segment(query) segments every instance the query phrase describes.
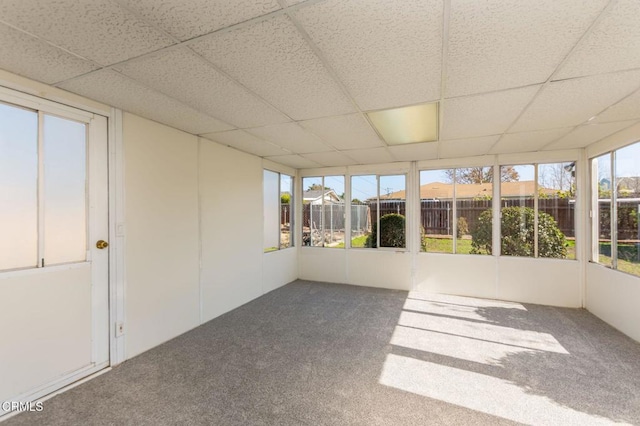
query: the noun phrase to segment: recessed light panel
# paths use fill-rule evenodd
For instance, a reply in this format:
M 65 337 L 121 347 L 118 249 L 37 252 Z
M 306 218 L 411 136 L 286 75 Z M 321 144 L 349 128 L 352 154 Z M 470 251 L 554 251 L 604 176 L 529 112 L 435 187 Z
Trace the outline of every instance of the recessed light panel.
M 423 142 L 429 142 L 438 140 L 438 103 L 425 104 L 372 112 L 367 113 L 371 122 L 383 139 L 390 145 L 396 145 Z

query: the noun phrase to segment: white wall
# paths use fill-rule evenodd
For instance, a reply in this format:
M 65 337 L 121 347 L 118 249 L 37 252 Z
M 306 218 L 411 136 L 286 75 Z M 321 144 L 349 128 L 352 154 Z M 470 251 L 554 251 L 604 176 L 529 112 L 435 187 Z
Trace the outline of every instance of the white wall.
M 125 306 L 126 358 L 134 356 L 256 298 L 297 278 L 297 253 L 295 249 L 263 254 L 263 208 L 262 197 L 263 161 L 259 158 L 130 114 L 125 114 L 123 122 L 123 141 L 125 172 L 126 285 Z
M 586 308 L 591 312 L 627 335 L 640 342 L 640 278 L 621 272 L 612 270 L 601 265 L 591 263 L 587 265 L 586 282 Z
M 197 172 L 198 144 L 197 137 L 185 133 L 130 114 L 125 114 L 123 118 L 123 139 L 125 166 L 125 189 L 126 203 L 125 218 L 126 240 L 126 349 L 127 357 L 133 356 L 174 337 L 198 325 L 200 320 L 199 307 L 199 275 L 198 176 Z

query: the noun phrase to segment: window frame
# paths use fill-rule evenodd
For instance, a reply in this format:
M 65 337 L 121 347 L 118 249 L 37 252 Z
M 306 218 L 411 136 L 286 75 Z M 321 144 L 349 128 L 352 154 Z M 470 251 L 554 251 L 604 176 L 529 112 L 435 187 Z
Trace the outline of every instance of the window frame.
M 264 173 L 267 172 L 273 173 L 277 175 L 277 202 L 278 210 L 277 214 L 278 222 L 278 243 L 276 249 L 270 250 L 266 247 L 263 247 L 263 253 L 270 253 L 288 249 L 295 248 L 295 230 L 296 223 L 295 216 L 295 176 L 265 167 L 263 169 L 263 226 L 267 225 L 266 224 L 264 219 L 265 215 L 265 202 L 264 202 L 266 195 L 264 189 Z M 282 240 L 282 208 L 283 204 L 281 199 L 282 195 L 282 175 L 289 177 L 291 184 L 290 190 L 289 213 L 290 222 L 289 229 L 289 244 L 287 247 L 283 247 Z M 267 230 L 263 229 L 263 237 Z M 264 237 L 263 239 L 263 246 L 264 246 Z

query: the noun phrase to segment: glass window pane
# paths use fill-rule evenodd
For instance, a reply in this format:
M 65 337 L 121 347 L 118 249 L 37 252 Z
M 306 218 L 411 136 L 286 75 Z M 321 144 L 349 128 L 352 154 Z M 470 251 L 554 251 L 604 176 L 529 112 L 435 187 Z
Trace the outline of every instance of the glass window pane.
M 280 204 L 279 195 L 279 174 L 268 170 L 263 170 L 263 177 L 263 244 L 264 252 L 268 252 L 278 250 L 279 246 L 279 232 L 278 228 L 279 218 L 279 208 Z
M 420 171 L 421 232 L 421 251 L 445 253 L 453 253 L 453 169 L 443 170 Z
M 456 181 L 456 223 L 457 227 L 456 253 L 463 254 L 479 254 L 490 255 L 492 250 L 492 209 L 493 187 L 493 167 L 475 167 L 473 168 L 456 169 L 455 173 Z
M 615 184 L 617 199 L 617 269 L 636 275 L 640 275 L 640 143 L 636 143 L 616 151 L 615 162 Z
M 378 210 L 377 193 L 377 175 L 366 175 L 362 176 L 352 176 L 351 181 L 351 248 L 370 248 L 375 246 L 372 240 L 372 223 L 376 222 Z
M 535 190 L 534 165 L 522 165 L 520 166 L 501 166 L 501 254 L 507 256 L 520 256 L 531 257 L 535 256 L 534 239 L 534 198 Z
M 0 188 L 0 257 L 0 270 L 29 267 L 36 267 L 38 260 L 38 243 L 37 239 L 38 221 L 37 192 L 38 166 L 37 131 L 37 113 L 3 104 L 0 104 Z
M 320 177 L 306 177 L 302 179 L 303 191 L 303 207 L 302 230 L 302 241 L 303 245 L 310 246 L 323 247 L 322 198 L 323 179 Z
M 280 177 L 280 217 L 279 221 L 280 229 L 280 247 L 284 248 L 293 247 L 293 230 L 292 226 L 293 222 L 293 193 L 293 177 L 282 174 Z
M 598 245 L 598 259 L 593 260 L 607 266 L 612 266 L 611 237 L 611 206 L 612 202 L 611 195 L 612 181 L 611 158 L 610 153 L 593 159 L 597 170 L 592 178 L 596 179 L 598 191 L 598 212 L 596 217 L 598 233 L 597 237 Z
M 346 212 L 344 198 L 345 193 L 344 176 L 324 176 L 325 193 L 324 210 L 324 246 L 332 248 L 344 248 L 345 242 L 345 224 Z
M 576 186 L 575 177 L 575 162 L 563 162 L 565 163 L 542 164 L 538 165 L 538 257 L 545 257 L 575 259 L 575 231 L 574 227 L 575 205 L 575 190 Z
M 85 261 L 86 255 L 86 124 L 51 116 L 44 116 L 44 148 L 43 152 L 44 172 L 44 197 L 43 201 L 44 217 L 44 263 L 47 265 L 77 261 Z
M 406 248 L 406 179 L 405 175 L 394 175 L 392 176 L 380 176 L 379 180 L 380 190 L 380 204 L 379 208 L 380 224 L 380 235 L 379 237 L 380 247 Z

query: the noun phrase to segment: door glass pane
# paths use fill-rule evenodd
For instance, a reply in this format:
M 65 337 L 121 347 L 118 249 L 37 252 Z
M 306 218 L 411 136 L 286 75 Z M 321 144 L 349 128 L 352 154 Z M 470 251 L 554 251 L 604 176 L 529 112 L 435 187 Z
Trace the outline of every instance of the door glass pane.
M 44 264 L 48 265 L 86 260 L 86 124 L 51 116 L 44 116 L 43 154 L 44 172 L 44 197 L 43 201 L 44 217 Z
M 345 244 L 346 205 L 344 199 L 345 193 L 344 176 L 324 176 L 325 191 L 324 214 L 325 234 L 324 232 L 325 247 L 334 248 L 344 248 Z
M 282 174 L 280 178 L 280 246 L 282 248 L 293 247 L 293 234 L 292 230 L 293 218 L 293 177 Z
M 406 192 L 405 175 L 394 175 L 392 176 L 380 176 L 379 183 L 380 181 L 380 235 L 379 239 L 381 247 L 406 248 Z
M 576 187 L 575 176 L 576 162 L 542 164 L 538 165 L 538 251 L 539 257 L 576 259 L 574 222 L 575 210 L 575 191 Z
M 279 238 L 278 222 L 279 220 L 278 213 L 279 215 L 278 173 L 273 172 L 268 170 L 264 170 L 263 175 L 263 218 L 264 252 L 268 252 L 278 250 Z
M 635 275 L 640 275 L 640 142 L 617 150 L 615 158 L 615 177 L 617 201 L 617 269 Z
M 611 215 L 612 185 L 611 154 L 606 154 L 595 159 L 597 172 L 593 177 L 595 179 L 598 190 L 598 210 L 596 218 L 597 223 L 598 259 L 593 260 L 607 266 L 612 266 L 611 237 Z
M 377 199 L 377 179 L 376 175 L 365 175 L 361 176 L 352 176 L 351 181 L 351 248 L 367 248 L 374 247 L 371 239 L 372 223 L 376 223 L 378 206 Z
M 534 198 L 535 190 L 534 165 L 523 165 L 521 166 L 501 166 L 501 254 L 507 256 L 518 256 L 533 257 L 535 253 L 534 242 Z
M 490 255 L 492 251 L 492 209 L 493 187 L 493 167 L 475 167 L 471 168 L 456 169 L 455 173 L 456 179 L 456 220 L 457 228 L 456 253 L 463 254 L 477 254 Z
M 37 263 L 37 233 L 38 225 L 37 192 L 38 159 L 37 148 L 37 112 L 0 104 L 0 270 L 29 267 L 35 267 Z
M 421 251 L 445 253 L 453 253 L 453 196 L 453 169 L 420 171 L 420 193 L 421 215 Z
M 306 177 L 302 179 L 303 191 L 302 244 L 308 246 L 323 247 L 322 196 L 323 181 L 322 177 Z

